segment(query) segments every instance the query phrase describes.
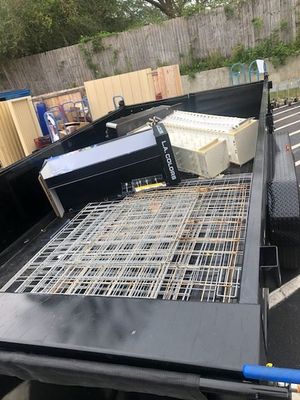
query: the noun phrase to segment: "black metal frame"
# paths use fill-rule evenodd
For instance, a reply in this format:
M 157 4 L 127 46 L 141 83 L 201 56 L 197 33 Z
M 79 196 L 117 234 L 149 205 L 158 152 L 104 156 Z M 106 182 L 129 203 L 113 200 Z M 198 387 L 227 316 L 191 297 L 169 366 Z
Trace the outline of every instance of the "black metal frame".
M 246 241 L 243 266 L 241 288 L 240 303 L 248 304 L 259 302 L 259 269 L 255 266 L 259 266 L 260 252 L 260 246 L 264 245 L 266 225 L 267 182 L 268 160 L 268 128 L 266 124 L 266 116 L 268 108 L 268 81 L 265 79 L 260 111 L 258 139 L 257 144 L 256 153 L 253 166 L 253 177 L 250 201 L 250 205 L 248 221 L 249 221 L 246 237 Z

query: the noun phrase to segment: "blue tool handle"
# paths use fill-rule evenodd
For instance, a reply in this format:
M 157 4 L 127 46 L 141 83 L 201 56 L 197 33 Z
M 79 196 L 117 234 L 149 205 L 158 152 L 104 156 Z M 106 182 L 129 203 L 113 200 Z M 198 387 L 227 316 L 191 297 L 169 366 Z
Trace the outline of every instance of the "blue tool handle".
M 243 374 L 246 379 L 258 380 L 267 381 L 278 382 L 289 383 L 300 384 L 300 370 L 294 369 L 280 368 L 266 367 L 255 365 L 245 365 L 243 368 Z

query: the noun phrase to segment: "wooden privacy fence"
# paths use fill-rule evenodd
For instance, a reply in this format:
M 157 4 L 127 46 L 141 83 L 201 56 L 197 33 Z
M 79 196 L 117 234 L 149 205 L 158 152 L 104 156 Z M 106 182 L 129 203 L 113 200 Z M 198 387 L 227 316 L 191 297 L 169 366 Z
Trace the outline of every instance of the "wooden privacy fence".
M 183 94 L 181 79 L 178 64 L 173 66 L 161 67 L 154 71 L 149 68 L 142 70 L 91 81 L 85 82 L 85 88 L 93 120 L 101 117 L 114 109 L 114 104 L 113 100 L 115 96 L 122 96 L 127 105 L 135 104 L 160 99 L 178 96 Z
M 146 70 L 137 71 L 122 75 L 118 75 L 101 79 L 85 82 L 85 87 L 93 120 L 94 120 L 106 114 L 110 111 L 114 109 L 113 98 L 120 95 L 124 97 L 126 103 L 131 104 L 147 101 L 155 100 L 155 95 L 154 86 L 151 77 L 151 69 L 144 69 Z
M 178 96 L 183 94 L 183 89 L 180 72 L 179 65 L 172 65 L 165 67 L 161 67 L 151 72 L 155 92 L 157 100 L 174 97 Z
M 230 7 L 214 9 L 187 18 L 183 17 L 125 32 L 103 39 L 103 51 L 95 52 L 90 44 L 85 44 L 86 48 L 83 52 L 80 44 L 47 52 L 16 60 L 11 60 L 4 65 L 0 66 L 0 90 L 29 87 L 34 95 L 61 90 L 72 87 L 82 86 L 83 82 L 106 76 L 149 68 L 155 68 L 161 65 L 190 63 L 194 58 L 204 58 L 217 53 L 224 56 L 229 56 L 235 46 L 241 44 L 247 48 L 255 46 L 260 40 L 268 37 L 276 31 L 285 42 L 296 38 L 299 21 L 300 2 L 296 0 L 248 0 L 240 3 L 239 7 L 230 9 Z M 87 51 L 90 55 L 89 61 L 85 55 Z

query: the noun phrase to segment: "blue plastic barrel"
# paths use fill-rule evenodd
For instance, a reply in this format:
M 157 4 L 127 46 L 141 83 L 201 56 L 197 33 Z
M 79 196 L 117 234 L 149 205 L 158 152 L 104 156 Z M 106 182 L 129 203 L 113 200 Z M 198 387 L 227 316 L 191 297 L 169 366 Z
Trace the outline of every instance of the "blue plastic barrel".
M 36 104 L 36 107 L 38 118 L 42 132 L 44 136 L 49 135 L 48 129 L 44 118 L 44 115 L 47 110 L 46 104 L 42 102 Z

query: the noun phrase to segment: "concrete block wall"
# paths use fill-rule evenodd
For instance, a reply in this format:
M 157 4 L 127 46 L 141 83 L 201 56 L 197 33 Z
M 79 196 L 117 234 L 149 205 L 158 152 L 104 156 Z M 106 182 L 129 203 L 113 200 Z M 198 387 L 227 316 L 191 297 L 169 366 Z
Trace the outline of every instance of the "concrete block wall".
M 203 71 L 196 74 L 195 78 L 186 75 L 182 76 L 182 80 L 183 90 L 185 94 L 225 87 L 232 85 L 230 77 L 230 68 L 224 67 L 211 70 Z M 300 85 L 300 56 L 295 57 L 291 57 L 287 59 L 285 64 L 275 69 L 270 61 L 267 61 L 267 66 L 269 74 L 269 79 L 273 81 L 274 85 L 287 81 L 299 81 Z

